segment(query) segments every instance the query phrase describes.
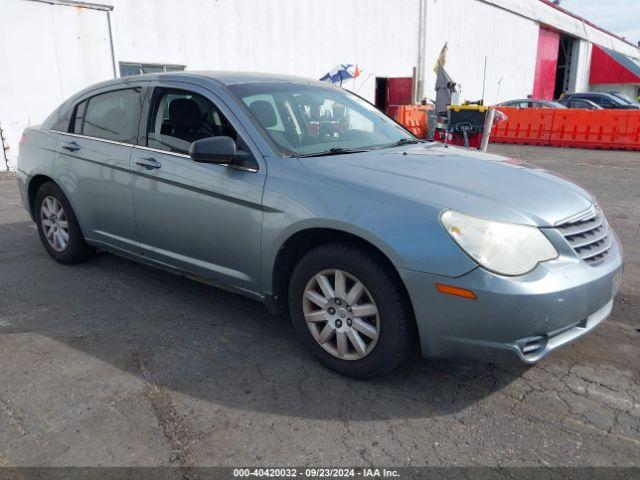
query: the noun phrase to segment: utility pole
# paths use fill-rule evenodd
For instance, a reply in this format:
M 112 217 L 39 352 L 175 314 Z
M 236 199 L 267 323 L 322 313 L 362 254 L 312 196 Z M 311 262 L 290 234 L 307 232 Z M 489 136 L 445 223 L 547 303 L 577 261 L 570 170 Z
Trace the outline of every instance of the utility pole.
M 428 0 L 420 0 L 419 5 L 418 51 L 418 55 L 415 78 L 414 99 L 413 98 L 415 104 L 419 104 L 424 96 L 425 61 L 426 53 L 426 40 L 427 8 Z

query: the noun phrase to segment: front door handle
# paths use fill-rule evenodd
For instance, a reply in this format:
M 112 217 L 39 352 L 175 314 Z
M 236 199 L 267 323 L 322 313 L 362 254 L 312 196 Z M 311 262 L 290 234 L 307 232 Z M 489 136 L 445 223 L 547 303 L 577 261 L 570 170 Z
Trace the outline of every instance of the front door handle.
M 73 152 L 78 151 L 81 147 L 79 144 L 74 141 L 69 141 L 71 142 L 65 142 L 62 146 L 62 148 L 71 152 Z
M 156 160 L 155 158 L 151 157 L 144 158 L 140 157 L 138 158 L 137 158 L 135 163 L 138 165 L 142 166 L 148 170 L 157 169 L 161 168 L 161 163 Z

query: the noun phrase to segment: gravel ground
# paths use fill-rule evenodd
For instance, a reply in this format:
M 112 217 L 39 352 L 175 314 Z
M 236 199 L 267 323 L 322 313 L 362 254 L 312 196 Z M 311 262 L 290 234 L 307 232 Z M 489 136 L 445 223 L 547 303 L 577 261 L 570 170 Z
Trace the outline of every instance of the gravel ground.
M 321 367 L 301 348 L 287 319 L 271 317 L 262 304 L 106 254 L 98 254 L 91 262 L 69 268 L 55 263 L 41 247 L 36 230 L 19 203 L 14 177 L 0 174 L 0 466 L 241 466 L 245 465 L 300 466 L 422 466 L 426 465 L 547 466 L 598 465 L 639 466 L 640 452 L 640 154 L 630 153 L 493 145 L 492 150 L 528 160 L 578 181 L 598 196 L 609 219 L 624 241 L 627 261 L 625 279 L 611 318 L 596 332 L 531 368 L 456 361 L 428 361 L 416 359 L 387 379 L 363 382 L 348 380 Z

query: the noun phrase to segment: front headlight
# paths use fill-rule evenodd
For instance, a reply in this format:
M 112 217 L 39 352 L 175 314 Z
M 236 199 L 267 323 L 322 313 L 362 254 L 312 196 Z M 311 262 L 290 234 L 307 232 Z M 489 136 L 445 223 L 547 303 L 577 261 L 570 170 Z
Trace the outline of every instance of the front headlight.
M 458 245 L 480 265 L 493 272 L 505 275 L 521 275 L 529 272 L 535 268 L 539 262 L 550 260 L 557 257 L 557 251 L 541 231 L 535 227 L 492 221 L 479 218 L 449 210 L 444 212 L 439 219 L 449 234 Z

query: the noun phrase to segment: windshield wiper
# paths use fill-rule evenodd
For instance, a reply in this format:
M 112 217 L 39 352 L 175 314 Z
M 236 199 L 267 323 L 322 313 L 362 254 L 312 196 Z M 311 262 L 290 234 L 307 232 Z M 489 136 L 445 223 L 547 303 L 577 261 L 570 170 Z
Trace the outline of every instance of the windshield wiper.
M 402 138 L 397 141 L 387 146 L 388 147 L 398 146 L 405 145 L 421 143 L 423 143 L 423 140 L 408 138 Z
M 300 158 L 325 156 L 358 153 L 387 148 L 398 146 L 411 144 L 424 143 L 424 141 L 419 139 L 406 138 L 402 138 L 397 141 L 390 144 L 386 144 L 377 146 L 373 145 L 368 147 L 354 148 L 334 147 L 328 150 L 316 153 L 297 155 Z
M 303 154 L 297 156 L 301 158 L 314 157 L 326 156 L 347 154 L 356 153 L 360 153 L 368 150 L 362 149 L 356 149 L 340 147 L 334 147 L 325 151 L 315 153 Z

